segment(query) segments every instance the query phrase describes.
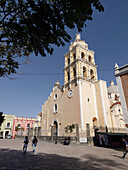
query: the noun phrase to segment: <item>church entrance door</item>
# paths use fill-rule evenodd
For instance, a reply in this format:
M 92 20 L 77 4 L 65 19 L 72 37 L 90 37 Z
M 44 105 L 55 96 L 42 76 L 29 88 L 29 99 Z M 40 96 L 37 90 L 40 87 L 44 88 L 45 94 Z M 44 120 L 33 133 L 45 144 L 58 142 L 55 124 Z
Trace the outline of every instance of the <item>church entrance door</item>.
M 58 125 L 57 121 L 54 121 L 54 136 L 58 136 Z

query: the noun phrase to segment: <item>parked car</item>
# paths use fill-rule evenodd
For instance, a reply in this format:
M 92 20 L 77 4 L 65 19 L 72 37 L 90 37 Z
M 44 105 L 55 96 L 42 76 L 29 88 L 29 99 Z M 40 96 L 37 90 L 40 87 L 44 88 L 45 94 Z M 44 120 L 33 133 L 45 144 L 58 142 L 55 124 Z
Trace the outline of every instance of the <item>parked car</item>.
M 11 139 L 13 137 L 10 135 L 6 135 L 5 138 L 7 139 Z

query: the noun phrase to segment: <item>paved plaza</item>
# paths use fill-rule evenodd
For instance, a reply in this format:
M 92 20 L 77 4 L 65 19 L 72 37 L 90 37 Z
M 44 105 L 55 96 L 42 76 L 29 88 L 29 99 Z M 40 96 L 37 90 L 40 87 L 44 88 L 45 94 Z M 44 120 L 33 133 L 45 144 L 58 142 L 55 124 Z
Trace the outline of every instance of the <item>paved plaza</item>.
M 95 170 L 93 169 L 99 170 L 97 169 L 104 170 L 111 170 L 113 169 L 118 170 L 116 169 L 123 170 L 128 170 L 128 154 L 125 159 L 121 159 L 122 153 L 122 151 L 120 150 L 98 147 L 84 145 L 76 144 L 72 144 L 68 146 L 41 141 L 38 142 L 38 145 L 36 149 L 36 153 L 35 156 L 32 152 L 32 148 L 31 139 L 29 143 L 27 155 L 23 155 L 22 150 L 23 143 L 23 139 L 0 139 L 0 169 L 17 169 L 15 170 L 21 169 L 25 170 L 30 169 L 39 169 L 46 170 L 44 169 L 57 170 L 63 170 L 67 169 L 72 170 L 82 170 L 80 169 L 87 170 Z

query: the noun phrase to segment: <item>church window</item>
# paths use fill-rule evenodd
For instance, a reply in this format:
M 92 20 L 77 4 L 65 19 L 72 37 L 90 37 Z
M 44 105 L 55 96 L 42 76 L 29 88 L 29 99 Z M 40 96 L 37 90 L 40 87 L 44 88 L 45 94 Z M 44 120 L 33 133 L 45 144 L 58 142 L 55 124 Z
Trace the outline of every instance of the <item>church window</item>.
M 90 99 L 89 98 L 87 99 L 90 104 Z
M 84 59 L 85 54 L 82 52 L 81 54 L 81 58 Z
M 54 106 L 54 112 L 55 114 L 58 110 L 58 107 L 56 103 Z
M 57 100 L 57 94 L 54 95 L 54 100 Z
M 75 61 L 76 59 L 76 54 L 74 52 L 73 57 Z
M 70 63 L 70 59 L 68 57 L 67 62 L 68 60 L 68 66 Z
M 90 63 L 92 60 L 92 58 L 89 54 L 88 59 Z
M 87 78 L 87 72 L 86 67 L 83 67 L 83 77 L 86 78 Z
M 94 79 L 94 72 L 91 68 L 90 73 L 91 79 Z
M 74 79 L 76 76 L 76 68 L 73 68 Z
M 68 81 L 70 81 L 70 74 L 71 73 L 67 72 L 68 77 Z

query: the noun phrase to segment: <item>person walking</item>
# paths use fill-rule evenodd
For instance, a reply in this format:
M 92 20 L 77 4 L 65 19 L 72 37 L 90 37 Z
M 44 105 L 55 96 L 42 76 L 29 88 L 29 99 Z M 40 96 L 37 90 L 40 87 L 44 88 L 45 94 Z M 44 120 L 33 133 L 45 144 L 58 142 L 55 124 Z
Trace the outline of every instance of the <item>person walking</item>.
M 33 151 L 34 154 L 35 152 L 35 148 L 37 145 L 38 141 L 36 137 L 35 135 L 32 141 Z
M 126 138 L 122 138 L 122 140 L 124 144 L 124 149 L 122 158 L 124 159 L 128 151 L 128 144 L 125 139 Z
M 23 143 L 24 143 L 23 150 L 23 151 L 26 156 L 28 144 L 29 143 L 28 136 L 25 136 L 25 139 Z

